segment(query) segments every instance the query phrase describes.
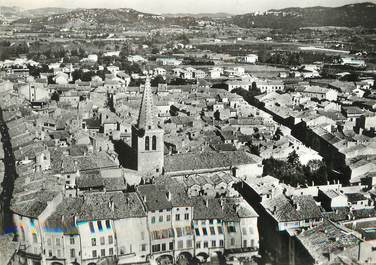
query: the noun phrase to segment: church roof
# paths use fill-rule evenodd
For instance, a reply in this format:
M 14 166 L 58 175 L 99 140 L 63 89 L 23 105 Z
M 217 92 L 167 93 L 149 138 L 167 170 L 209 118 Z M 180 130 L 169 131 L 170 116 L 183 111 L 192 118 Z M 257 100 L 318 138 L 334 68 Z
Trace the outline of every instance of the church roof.
M 151 87 L 149 78 L 146 79 L 145 87 L 142 100 L 139 114 L 138 123 L 137 125 L 138 129 L 153 129 L 155 128 L 154 117 L 155 114 L 153 100 Z

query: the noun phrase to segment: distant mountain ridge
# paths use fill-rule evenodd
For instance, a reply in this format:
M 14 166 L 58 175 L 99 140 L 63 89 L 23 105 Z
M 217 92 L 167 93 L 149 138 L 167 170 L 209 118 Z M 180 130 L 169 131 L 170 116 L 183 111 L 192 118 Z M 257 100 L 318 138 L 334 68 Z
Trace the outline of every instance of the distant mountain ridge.
M 252 13 L 241 15 L 233 16 L 232 21 L 235 25 L 246 28 L 255 27 L 282 28 L 312 27 L 329 26 L 355 27 L 359 26 L 372 28 L 376 27 L 376 4 L 369 2 L 347 5 L 339 7 L 324 7 L 320 6 L 303 8 L 288 8 L 277 10 L 273 9 L 262 13 Z
M 62 8 L 48 8 L 29 10 L 24 10 L 14 7 L 0 7 L 0 20 L 3 20 L 4 14 L 8 14 L 13 18 L 14 23 L 22 23 L 34 25 L 49 25 L 59 27 L 100 27 L 105 26 L 109 27 L 114 26 L 140 26 L 147 25 L 151 27 L 156 27 L 170 25 L 177 25 L 186 26 L 194 24 L 200 19 L 219 20 L 245 28 L 285 28 L 316 27 L 327 26 L 350 27 L 355 27 L 359 26 L 373 28 L 376 26 L 376 4 L 368 2 L 363 3 L 347 5 L 339 7 L 323 7 L 319 6 L 303 8 L 293 7 L 276 10 L 276 9 L 269 10 L 265 12 L 257 12 L 231 16 L 232 15 L 226 13 L 178 14 L 171 14 L 159 15 L 140 12 L 130 8 L 110 9 L 101 8 L 85 9 L 75 9 L 71 10 Z M 19 19 L 14 19 L 17 15 Z
M 218 12 L 216 13 L 200 13 L 196 14 L 192 13 L 170 13 L 162 14 L 163 16 L 168 17 L 186 17 L 203 18 L 214 18 L 212 19 L 221 18 L 228 18 L 233 16 L 233 14 L 222 12 Z

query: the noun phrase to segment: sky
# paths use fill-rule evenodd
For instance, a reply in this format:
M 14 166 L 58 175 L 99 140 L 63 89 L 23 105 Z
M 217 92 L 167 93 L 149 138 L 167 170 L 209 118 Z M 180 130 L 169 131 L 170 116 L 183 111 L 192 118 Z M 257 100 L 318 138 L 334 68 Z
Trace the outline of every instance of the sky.
M 256 11 L 262 11 L 270 9 L 275 9 L 289 7 L 300 7 L 315 6 L 319 5 L 324 6 L 339 6 L 347 4 L 366 2 L 366 0 L 0 0 L 0 6 L 18 6 L 27 9 L 45 7 L 85 8 L 132 8 L 140 11 L 158 14 L 167 13 L 209 13 L 224 12 L 234 14 L 241 14 Z M 368 0 L 370 2 L 376 3 L 376 0 Z

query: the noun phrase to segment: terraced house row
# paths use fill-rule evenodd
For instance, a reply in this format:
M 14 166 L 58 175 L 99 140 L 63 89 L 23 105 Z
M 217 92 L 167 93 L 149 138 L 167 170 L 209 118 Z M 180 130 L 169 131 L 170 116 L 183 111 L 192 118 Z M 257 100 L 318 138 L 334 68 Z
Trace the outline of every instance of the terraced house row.
M 259 238 L 257 227 L 257 214 L 244 200 L 238 197 L 224 198 L 210 198 L 182 196 L 185 191 L 175 184 L 170 185 L 149 184 L 138 187 L 136 192 L 92 192 L 73 198 L 64 198 L 63 193 L 55 194 L 45 191 L 39 192 L 30 204 L 13 205 L 14 219 L 20 244 L 20 251 L 23 264 L 96 264 L 101 261 L 116 261 L 120 264 L 133 264 L 156 260 L 167 256 L 172 260 L 178 260 L 180 256 L 190 257 L 201 256 L 206 258 L 216 253 L 232 253 L 257 255 Z

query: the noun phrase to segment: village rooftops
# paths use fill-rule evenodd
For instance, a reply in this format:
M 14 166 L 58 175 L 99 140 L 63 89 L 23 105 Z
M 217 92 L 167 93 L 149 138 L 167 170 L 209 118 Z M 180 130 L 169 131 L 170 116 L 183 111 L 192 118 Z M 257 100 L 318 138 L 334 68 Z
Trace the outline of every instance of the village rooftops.
M 328 221 L 324 221 L 324 222 L 315 227 L 302 232 L 297 237 L 302 244 L 315 261 L 315 264 L 328 264 L 330 255 L 331 256 L 330 261 L 335 262 L 333 258 L 340 256 L 352 257 L 356 258 L 358 253 L 357 247 L 361 240 L 348 232 L 346 229 L 336 225 Z
M 231 152 L 210 152 L 188 153 L 178 154 L 170 156 L 165 156 L 165 171 L 167 174 L 190 171 L 194 171 L 220 169 L 220 168 L 225 169 L 225 168 L 229 169 L 233 167 L 241 165 L 254 164 L 258 163 L 255 156 L 251 154 L 247 153 L 243 151 L 237 151 Z

